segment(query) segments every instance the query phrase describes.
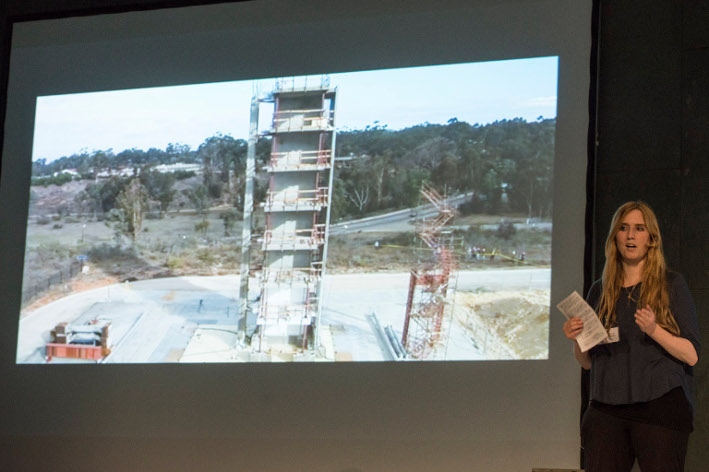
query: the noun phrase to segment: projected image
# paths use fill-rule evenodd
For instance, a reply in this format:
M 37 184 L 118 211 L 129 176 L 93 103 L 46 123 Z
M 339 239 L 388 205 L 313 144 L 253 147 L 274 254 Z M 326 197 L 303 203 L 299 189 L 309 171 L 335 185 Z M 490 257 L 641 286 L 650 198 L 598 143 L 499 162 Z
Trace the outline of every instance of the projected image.
M 17 363 L 89 363 L 423 361 L 515 359 L 547 359 L 551 265 L 552 174 L 556 115 L 557 57 L 486 62 L 40 97 L 37 102 Z

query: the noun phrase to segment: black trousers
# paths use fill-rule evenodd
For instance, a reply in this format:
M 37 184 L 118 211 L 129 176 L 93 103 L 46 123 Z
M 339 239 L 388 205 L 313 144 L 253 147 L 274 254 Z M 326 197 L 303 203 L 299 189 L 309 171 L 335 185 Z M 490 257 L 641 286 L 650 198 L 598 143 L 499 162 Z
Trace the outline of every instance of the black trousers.
M 627 420 L 611 415 L 589 406 L 584 415 L 581 428 L 582 446 L 584 450 L 586 472 L 630 472 L 636 458 L 642 472 L 683 472 L 689 432 L 676 431 L 665 427 Z

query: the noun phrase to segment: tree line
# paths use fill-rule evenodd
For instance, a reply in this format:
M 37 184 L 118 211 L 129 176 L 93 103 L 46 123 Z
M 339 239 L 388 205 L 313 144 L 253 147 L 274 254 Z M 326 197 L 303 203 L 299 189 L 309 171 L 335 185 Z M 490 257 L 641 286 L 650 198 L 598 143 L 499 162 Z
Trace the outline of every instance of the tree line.
M 43 185 L 49 175 L 68 169 L 79 171 L 79 180 L 88 179 L 84 189 L 77 194 L 70 208 L 57 209 L 57 213 L 90 214 L 103 220 L 114 230 L 116 237 L 127 236 L 134 240 L 141 231 L 143 218 L 148 214 L 157 213 L 157 218 L 162 218 L 179 195 L 183 205 L 185 201 L 202 218 L 195 226 L 196 231 L 205 233 L 208 226 L 207 215 L 210 207 L 220 203 L 232 208 L 221 213 L 226 236 L 243 210 L 247 141 L 226 135 L 218 134 L 207 139 L 193 152 L 186 146 L 169 145 L 164 151 L 153 149 L 147 151 L 131 150 L 115 154 L 111 151 L 97 151 L 92 154 L 73 155 L 48 163 L 44 159 L 34 162 L 33 178 L 38 179 L 37 185 Z M 186 176 L 176 172 L 159 172 L 155 166 L 169 163 L 199 163 L 201 178 L 180 192 L 175 189 L 176 180 Z M 266 161 L 270 148 L 270 139 L 263 138 L 257 145 L 257 155 L 260 161 Z M 128 168 L 128 175 L 115 175 L 108 173 L 108 178 L 96 178 L 100 172 Z M 51 182 L 60 185 L 75 178 L 61 173 L 51 178 Z M 265 194 L 265 184 L 256 185 L 256 191 L 262 199 Z M 196 177 L 195 172 L 186 177 Z
M 507 210 L 521 212 L 530 216 L 545 217 L 551 214 L 555 119 L 538 119 L 529 123 L 522 119 L 503 120 L 484 125 L 466 123 L 453 118 L 445 124 L 423 124 L 399 130 L 389 130 L 385 125 L 338 132 L 332 205 L 334 218 L 361 217 L 371 213 L 416 206 L 420 201 L 420 189 L 423 182 L 428 182 L 440 191 L 449 194 L 471 192 L 473 197 L 464 205 L 463 211 L 496 213 Z M 111 150 L 67 156 L 48 163 L 43 159 L 33 162 L 33 177 L 49 176 L 64 169 L 74 169 L 84 178 L 91 179 L 75 198 L 74 212 L 94 214 L 106 219 L 117 231 L 135 238 L 141 227 L 143 214 L 156 209 L 160 218 L 173 203 L 178 193 L 174 186 L 180 174 L 157 172 L 155 165 L 177 163 L 200 163 L 202 179 L 182 191 L 182 199 L 206 221 L 206 213 L 216 202 L 234 208 L 224 219 L 225 233 L 243 211 L 247 141 L 226 135 L 218 134 L 206 139 L 195 151 L 184 145 L 170 144 L 165 150 L 151 149 L 147 151 L 133 149 L 114 154 Z M 271 138 L 263 137 L 258 140 L 256 154 L 259 167 L 265 165 L 270 154 Z M 254 202 L 264 201 L 267 187 L 267 176 L 261 171 L 256 178 Z M 131 175 L 96 179 L 98 171 L 132 167 Z
M 112 149 L 104 150 L 97 150 L 90 153 L 85 151 L 68 156 L 64 156 L 50 162 L 45 158 L 38 159 L 32 163 L 32 176 L 36 178 L 48 177 L 64 170 L 73 169 L 84 179 L 96 178 L 96 174 L 104 170 L 128 167 L 140 167 L 146 165 L 155 165 L 181 163 L 201 163 L 201 157 L 197 150 L 193 150 L 187 145 L 170 143 L 164 150 L 151 148 L 146 151 L 137 149 L 127 149 L 116 154 Z
M 338 164 L 333 192 L 333 205 L 337 216 L 362 216 L 368 213 L 391 209 L 413 207 L 419 203 L 421 182 L 429 182 L 440 191 L 448 194 L 472 192 L 473 196 L 463 209 L 469 212 L 488 213 L 494 214 L 504 210 L 522 212 L 530 217 L 545 217 L 551 215 L 555 120 L 539 118 L 536 122 L 528 122 L 521 118 L 497 121 L 486 125 L 471 125 L 453 118 L 446 124 L 424 124 L 396 131 L 388 130 L 384 125 L 337 133 L 338 156 L 351 156 L 352 160 L 344 160 Z

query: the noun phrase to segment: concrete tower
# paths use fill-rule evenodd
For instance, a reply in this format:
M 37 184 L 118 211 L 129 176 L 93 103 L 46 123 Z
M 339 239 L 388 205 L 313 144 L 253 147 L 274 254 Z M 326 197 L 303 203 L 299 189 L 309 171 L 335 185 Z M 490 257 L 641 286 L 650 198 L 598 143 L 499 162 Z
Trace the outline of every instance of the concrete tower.
M 335 141 L 335 107 L 336 89 L 330 89 L 328 78 L 310 78 L 280 79 L 270 95 L 263 100 L 273 102 L 274 112 L 271 128 L 265 133 L 272 138 L 271 154 L 267 167 L 269 182 L 266 198 L 262 204 L 265 216 L 265 228 L 262 242 L 263 264 L 259 279 L 259 305 L 257 319 L 259 330 L 259 351 L 286 352 L 290 349 L 304 350 L 309 347 L 317 347 L 321 304 L 322 281 L 325 270 L 332 185 Z

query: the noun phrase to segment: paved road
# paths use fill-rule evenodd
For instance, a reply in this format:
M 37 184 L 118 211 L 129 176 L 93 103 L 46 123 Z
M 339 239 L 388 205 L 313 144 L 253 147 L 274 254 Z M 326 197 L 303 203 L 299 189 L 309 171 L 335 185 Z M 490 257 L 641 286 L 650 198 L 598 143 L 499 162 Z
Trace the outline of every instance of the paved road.
M 418 207 L 405 209 L 366 218 L 339 223 L 331 224 L 329 230 L 331 235 L 338 235 L 361 231 L 368 232 L 391 231 L 409 231 L 414 229 L 414 218 L 421 218 L 433 216 L 438 213 L 432 204 L 426 204 Z M 450 206 L 457 207 L 473 194 L 469 193 L 467 194 L 459 195 L 447 198 Z
M 356 232 L 393 232 L 414 231 L 416 219 L 433 217 L 438 213 L 431 203 L 414 208 L 410 208 L 356 220 L 330 224 L 330 235 L 341 235 Z M 549 222 L 530 221 L 522 223 L 514 223 L 515 229 L 520 230 L 536 229 L 542 231 L 551 231 L 553 223 Z M 471 195 L 470 193 L 449 198 L 449 205 L 456 207 L 465 202 Z M 494 230 L 498 229 L 498 223 L 480 225 L 482 230 Z M 450 225 L 449 228 L 466 230 L 469 226 L 462 226 Z

